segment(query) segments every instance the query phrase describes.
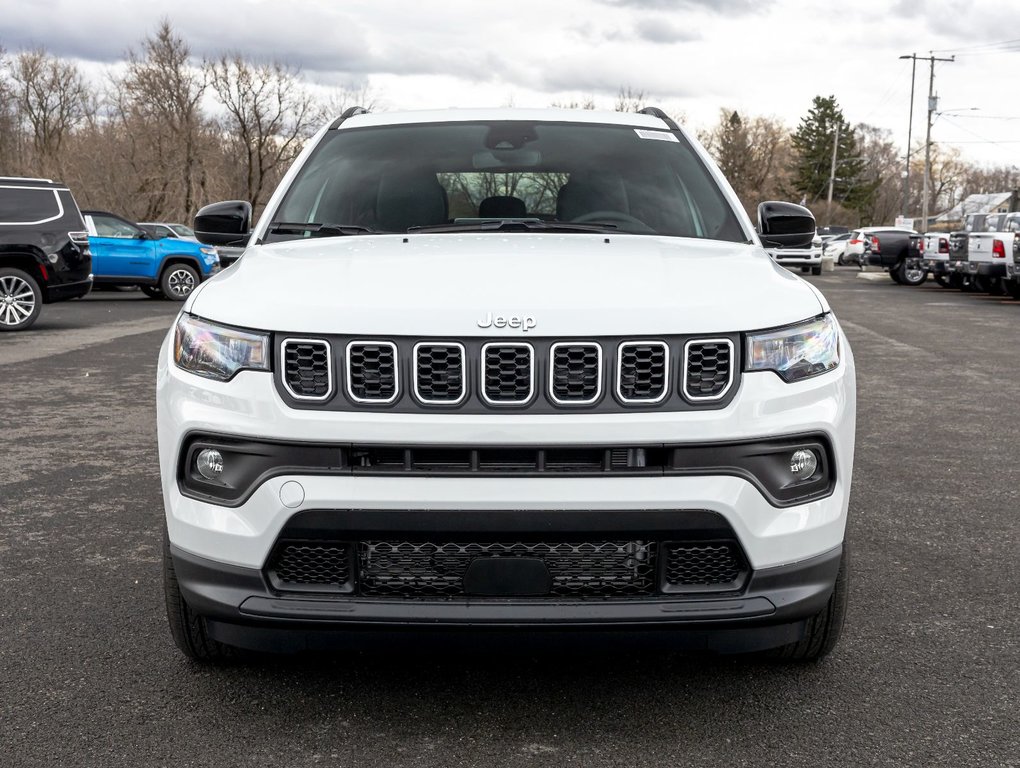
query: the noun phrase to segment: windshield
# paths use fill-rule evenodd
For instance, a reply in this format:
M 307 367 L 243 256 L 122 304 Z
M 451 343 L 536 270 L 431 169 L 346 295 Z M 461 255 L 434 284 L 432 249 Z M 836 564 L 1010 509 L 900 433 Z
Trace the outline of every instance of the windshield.
M 184 225 L 178 224 L 169 224 L 167 227 L 181 237 L 194 237 L 195 235 L 194 231 L 190 228 Z
M 712 176 L 686 140 L 676 132 L 597 124 L 490 121 L 483 122 L 414 124 L 328 131 L 294 180 L 268 228 L 264 242 L 324 235 L 487 230 L 496 222 L 518 223 L 528 231 L 594 231 L 747 241 L 740 222 Z

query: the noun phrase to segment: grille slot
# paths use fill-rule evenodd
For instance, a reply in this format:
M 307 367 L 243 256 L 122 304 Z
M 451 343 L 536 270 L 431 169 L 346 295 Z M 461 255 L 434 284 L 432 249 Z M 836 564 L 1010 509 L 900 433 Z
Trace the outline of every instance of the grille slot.
M 456 343 L 417 343 L 414 348 L 414 382 L 415 394 L 419 401 L 428 404 L 454 405 L 460 403 L 466 397 L 466 390 L 464 376 L 466 354 L 463 345 Z
M 321 401 L 327 399 L 333 392 L 330 344 L 326 341 L 313 339 L 286 339 L 282 344 L 283 369 L 282 380 L 290 395 L 297 399 Z
M 521 343 L 488 343 L 482 346 L 482 395 L 485 401 L 492 405 L 509 404 L 524 404 L 531 400 L 534 390 L 534 352 L 531 344 Z
M 552 345 L 551 350 L 549 393 L 553 401 L 559 404 L 571 404 L 580 405 L 592 403 L 598 399 L 601 393 L 602 379 L 602 349 L 597 343 L 557 343 Z
M 391 342 L 353 341 L 347 345 L 347 381 L 348 393 L 353 400 L 359 403 L 387 404 L 396 400 L 399 390 L 397 371 L 397 346 Z
M 596 598 L 633 597 L 654 594 L 656 587 L 656 544 L 642 541 L 594 542 L 469 542 L 362 541 L 357 544 L 359 591 L 363 596 L 401 598 L 464 598 L 463 577 L 472 561 L 479 558 L 534 558 L 542 560 L 551 572 L 552 586 L 547 597 Z
M 683 394 L 688 400 L 695 401 L 715 400 L 724 397 L 732 381 L 733 345 L 729 339 L 692 340 L 685 344 L 685 373 L 683 381 Z
M 714 592 L 739 590 L 746 579 L 748 568 L 739 548 L 732 542 L 677 542 L 664 544 L 664 592 Z
M 617 369 L 617 394 L 623 403 L 640 403 L 647 404 L 659 402 L 666 396 L 668 389 L 668 347 L 664 342 L 625 342 L 619 345 Z
M 266 571 L 271 585 L 279 591 L 318 592 L 329 592 L 348 593 L 353 591 L 351 547 L 348 543 L 330 542 L 326 543 L 308 542 L 282 542 L 277 548 Z

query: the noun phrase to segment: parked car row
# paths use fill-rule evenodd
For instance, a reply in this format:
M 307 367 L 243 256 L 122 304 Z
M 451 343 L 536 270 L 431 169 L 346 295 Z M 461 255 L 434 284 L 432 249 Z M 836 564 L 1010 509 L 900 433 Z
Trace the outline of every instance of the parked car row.
M 930 232 L 922 235 L 906 231 L 907 244 L 901 259 L 893 267 L 891 253 L 902 247 L 903 235 L 872 236 L 865 248 L 865 257 L 868 265 L 886 267 L 895 281 L 909 285 L 920 285 L 930 275 L 943 287 L 1001 295 L 1010 295 L 1020 300 L 1020 212 L 989 214 L 975 214 L 968 216 L 963 229 L 955 232 Z
M 67 185 L 47 179 L 0 177 L 0 331 L 25 330 L 37 320 L 43 304 L 84 296 L 96 285 L 137 286 L 150 297 L 184 301 L 197 285 L 222 269 L 221 254 L 217 248 L 197 242 L 193 231 L 183 225 L 157 223 L 136 224 L 108 211 L 80 210 Z

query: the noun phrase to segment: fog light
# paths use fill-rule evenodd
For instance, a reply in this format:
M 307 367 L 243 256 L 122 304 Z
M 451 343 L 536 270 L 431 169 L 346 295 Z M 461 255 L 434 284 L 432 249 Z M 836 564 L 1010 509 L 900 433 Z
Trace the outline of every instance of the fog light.
M 790 463 L 790 469 L 791 473 L 799 477 L 811 477 L 815 472 L 818 465 L 818 458 L 814 451 L 805 449 L 795 451 L 791 456 Z
M 205 478 L 209 480 L 218 480 L 223 471 L 223 458 L 220 452 L 214 449 L 207 448 L 200 451 L 197 457 L 196 464 L 198 472 Z

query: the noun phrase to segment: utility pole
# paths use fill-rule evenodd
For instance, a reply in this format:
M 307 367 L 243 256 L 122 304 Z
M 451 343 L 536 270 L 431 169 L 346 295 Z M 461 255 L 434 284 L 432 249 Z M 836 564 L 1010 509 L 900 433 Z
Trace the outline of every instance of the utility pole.
M 827 225 L 831 223 L 831 211 L 833 195 L 834 180 L 837 162 L 838 145 L 840 129 L 840 121 L 836 121 L 835 135 L 831 162 L 830 175 L 828 187 L 826 217 L 827 221 Z
M 955 62 L 955 55 L 948 58 L 939 58 L 932 55 L 926 58 L 930 61 L 930 72 L 925 151 L 922 210 L 922 233 L 928 229 L 929 197 L 930 158 L 932 116 L 937 108 L 937 99 L 934 94 L 933 86 L 934 82 L 934 65 L 936 61 L 943 62 Z
M 900 56 L 900 59 L 912 59 L 912 70 L 910 104 L 908 126 L 908 139 L 906 147 L 906 155 L 904 181 L 902 215 L 906 216 L 908 212 L 909 200 L 910 158 L 911 154 L 912 132 L 912 124 L 915 96 L 916 64 L 918 58 L 916 53 Z

